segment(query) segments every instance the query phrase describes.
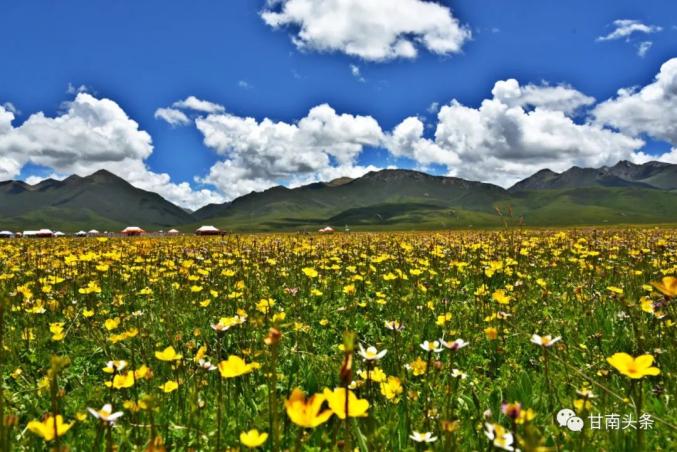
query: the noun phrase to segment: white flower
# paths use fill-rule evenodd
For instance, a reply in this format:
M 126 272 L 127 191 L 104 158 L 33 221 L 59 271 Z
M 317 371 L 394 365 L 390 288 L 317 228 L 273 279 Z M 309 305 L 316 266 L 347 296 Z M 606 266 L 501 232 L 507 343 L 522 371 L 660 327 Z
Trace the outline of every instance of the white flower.
M 199 366 L 205 370 L 210 371 L 216 370 L 218 368 L 215 366 L 210 362 L 204 359 L 200 359 L 198 362 Z
M 386 320 L 385 323 L 385 327 L 390 330 L 395 331 L 401 332 L 404 328 L 404 326 L 400 321 L 394 320 L 389 320 L 391 321 Z
M 443 349 L 440 345 L 440 342 L 436 340 L 430 342 L 427 340 L 420 344 L 420 346 L 424 351 L 439 353 L 443 351 Z
M 451 376 L 455 378 L 458 378 L 462 380 L 466 378 L 467 376 L 468 375 L 464 372 L 459 370 L 460 369 L 453 368 L 452 371 Z
M 112 413 L 112 404 L 106 404 L 98 411 L 88 407 L 87 410 L 96 418 L 102 421 L 107 423 L 112 424 L 123 415 L 123 412 L 118 412 Z
M 431 432 L 420 433 L 416 431 L 414 431 L 410 436 L 410 438 L 416 442 L 423 443 L 431 443 L 436 441 L 437 437 L 433 436 L 433 433 Z
M 537 345 L 544 347 L 551 347 L 562 338 L 559 336 L 553 339 L 551 335 L 541 336 L 537 334 L 533 334 L 531 338 L 531 342 Z
M 225 332 L 231 328 L 231 327 L 240 325 L 246 322 L 246 317 L 242 317 L 236 314 L 232 317 L 225 317 L 220 319 L 218 323 L 214 324 L 211 324 L 211 328 L 215 331 L 219 333 Z
M 108 373 L 119 372 L 127 367 L 127 361 L 123 360 L 113 360 L 107 362 L 104 371 Z
M 510 432 L 499 424 L 485 423 L 486 428 L 485 435 L 492 441 L 494 446 L 508 451 L 515 451 L 515 449 L 512 445 L 514 441 L 514 438 L 511 432 Z
M 453 351 L 456 351 L 468 345 L 469 343 L 460 338 L 451 342 L 447 342 L 442 339 L 438 341 L 445 347 Z
M 374 346 L 370 346 L 365 350 L 361 343 L 359 345 L 359 355 L 365 360 L 369 361 L 378 360 L 382 358 L 386 355 L 387 351 L 385 349 L 379 352 Z

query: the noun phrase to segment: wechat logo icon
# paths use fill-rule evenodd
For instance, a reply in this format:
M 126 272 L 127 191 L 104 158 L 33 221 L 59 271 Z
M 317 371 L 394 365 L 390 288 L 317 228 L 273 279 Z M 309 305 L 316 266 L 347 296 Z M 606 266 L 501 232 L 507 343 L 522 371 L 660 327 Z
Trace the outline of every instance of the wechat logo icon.
M 566 427 L 570 430 L 574 432 L 578 432 L 582 431 L 584 426 L 584 422 L 582 418 L 576 416 L 574 411 L 566 408 L 559 411 L 556 417 L 558 423 L 560 427 Z

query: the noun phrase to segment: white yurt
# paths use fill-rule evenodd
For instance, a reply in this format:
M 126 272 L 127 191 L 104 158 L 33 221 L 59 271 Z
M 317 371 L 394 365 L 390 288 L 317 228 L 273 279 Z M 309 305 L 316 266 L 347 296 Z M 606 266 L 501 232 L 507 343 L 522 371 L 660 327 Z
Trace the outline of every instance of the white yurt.
M 145 230 L 137 226 L 129 226 L 127 227 L 121 231 L 122 234 L 126 236 L 139 236 L 145 233 Z
M 219 229 L 213 226 L 209 225 L 203 225 L 195 231 L 197 235 L 218 235 L 222 232 Z

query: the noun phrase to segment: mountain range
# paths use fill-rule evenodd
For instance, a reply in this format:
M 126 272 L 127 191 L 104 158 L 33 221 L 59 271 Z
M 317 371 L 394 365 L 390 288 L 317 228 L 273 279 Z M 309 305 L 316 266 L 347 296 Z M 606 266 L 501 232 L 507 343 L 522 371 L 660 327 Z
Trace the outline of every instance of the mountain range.
M 247 231 L 286 230 L 310 230 L 326 225 L 356 229 L 432 229 L 500 226 L 507 221 L 532 226 L 557 226 L 598 224 L 661 223 L 677 223 L 677 165 L 651 161 L 641 165 L 622 161 L 613 166 L 594 169 L 574 167 L 562 173 L 544 169 L 506 189 L 495 185 L 451 177 L 435 176 L 412 170 L 384 170 L 371 172 L 357 179 L 341 178 L 325 183 L 315 183 L 291 189 L 281 186 L 243 196 L 225 204 L 210 204 L 192 213 L 174 205 L 157 194 L 139 189 L 107 171 L 101 170 L 87 177 L 73 176 L 61 181 L 47 179 L 35 185 L 19 181 L 0 182 L 0 229 L 20 230 L 46 227 L 68 231 L 83 229 L 118 230 L 128 225 L 137 225 L 151 230 L 175 227 L 188 231 L 200 224 L 208 223 L 227 230 Z

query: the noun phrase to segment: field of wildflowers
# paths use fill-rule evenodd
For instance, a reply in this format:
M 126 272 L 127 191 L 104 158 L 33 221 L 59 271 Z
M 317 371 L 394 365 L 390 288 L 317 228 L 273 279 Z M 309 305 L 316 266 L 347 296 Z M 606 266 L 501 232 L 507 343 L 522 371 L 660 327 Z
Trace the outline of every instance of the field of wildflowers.
M 307 235 L 244 235 L 170 238 L 15 240 L 0 241 L 0 371 L 2 378 L 0 450 L 232 450 L 254 448 L 265 450 L 560 450 L 674 450 L 677 440 L 676 372 L 677 233 L 674 229 L 631 229 L 422 233 Z

